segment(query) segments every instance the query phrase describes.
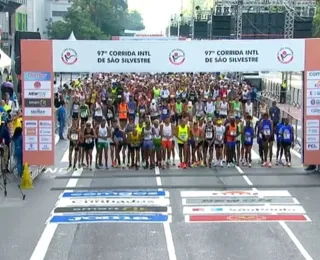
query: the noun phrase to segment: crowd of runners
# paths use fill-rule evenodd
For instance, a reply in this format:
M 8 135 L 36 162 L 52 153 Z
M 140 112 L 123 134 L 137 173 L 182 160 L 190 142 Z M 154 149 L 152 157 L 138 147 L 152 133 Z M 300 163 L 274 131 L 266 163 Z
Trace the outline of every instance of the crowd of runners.
M 167 168 L 175 164 L 175 157 L 179 158 L 179 168 L 196 167 L 232 167 L 239 165 L 251 167 L 252 163 L 251 150 L 254 145 L 258 147 L 261 165 L 265 167 L 272 167 L 274 141 L 277 147 L 276 159 L 275 163 L 290 167 L 291 163 L 291 156 L 290 149 L 294 141 L 294 135 L 293 128 L 288 119 L 275 116 L 273 110 L 263 105 L 255 106 L 256 89 L 249 83 L 228 79 L 221 75 L 203 74 L 118 74 L 96 73 L 71 83 L 71 108 L 70 115 L 73 121 L 67 132 L 67 137 L 70 141 L 69 154 L 69 167 L 75 169 L 79 167 L 87 167 L 92 170 L 93 152 L 96 148 L 95 168 L 109 167 L 111 161 L 112 167 L 153 169 L 156 166 L 163 168 Z

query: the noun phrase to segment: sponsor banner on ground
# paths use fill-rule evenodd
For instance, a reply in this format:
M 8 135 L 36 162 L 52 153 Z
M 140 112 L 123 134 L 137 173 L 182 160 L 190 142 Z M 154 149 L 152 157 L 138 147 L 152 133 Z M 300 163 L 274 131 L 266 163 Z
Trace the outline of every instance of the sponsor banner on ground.
M 56 207 L 77 206 L 102 206 L 113 205 L 121 206 L 119 205 L 134 206 L 166 206 L 170 205 L 170 200 L 167 198 L 158 199 L 154 198 L 104 198 L 91 198 L 85 199 L 61 198 L 57 203 Z
M 109 191 L 89 192 L 64 192 L 62 196 L 62 197 L 67 198 L 82 198 L 95 197 L 99 198 L 116 197 L 169 197 L 169 192 L 167 191 L 132 191 L 128 190 L 130 191 Z
M 272 205 L 268 206 L 234 206 L 212 207 L 184 207 L 182 212 L 186 215 L 215 214 L 305 214 L 306 212 L 302 206 L 295 206 Z
M 120 222 L 129 223 L 156 223 L 171 222 L 172 218 L 170 215 L 162 214 L 118 214 L 97 214 L 93 215 L 56 215 L 50 218 L 48 223 L 65 224 L 71 224 L 94 223 L 103 223 L 108 222 L 110 223 L 115 222 L 122 223 Z
M 118 207 L 113 206 L 109 207 L 110 206 L 83 206 L 81 207 L 75 206 L 71 207 L 58 207 L 54 209 L 54 213 L 82 213 L 80 214 L 87 213 L 91 213 L 95 212 L 95 213 L 99 212 L 99 213 L 103 212 L 104 213 L 108 212 L 127 213 L 161 213 L 172 214 L 172 210 L 171 207 L 161 206 L 149 206 L 145 207 L 137 206 L 139 207 L 131 206 L 116 206 Z
M 299 204 L 298 200 L 294 198 L 290 197 L 268 197 L 264 198 L 254 197 L 232 197 L 230 198 L 192 198 L 182 199 L 182 204 L 184 205 L 191 206 L 189 205 L 203 206 L 208 205 L 206 206 L 215 205 L 243 205 L 241 204 L 250 205 L 256 205 L 273 204 L 277 205 L 288 204 Z
M 269 190 L 258 191 L 248 190 L 228 190 L 224 191 L 181 191 L 181 198 L 198 197 L 250 197 L 291 197 L 290 193 L 288 191 L 284 190 L 273 190 L 275 191 Z
M 294 222 L 304 222 L 311 221 L 309 217 L 305 215 L 250 215 L 233 215 L 229 214 L 231 215 L 197 215 L 185 216 L 185 222 L 277 222 L 281 221 Z

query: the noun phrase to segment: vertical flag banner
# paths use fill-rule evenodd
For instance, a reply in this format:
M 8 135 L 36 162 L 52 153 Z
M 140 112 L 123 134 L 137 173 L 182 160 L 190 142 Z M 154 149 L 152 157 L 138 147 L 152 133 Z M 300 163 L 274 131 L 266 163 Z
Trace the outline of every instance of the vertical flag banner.
M 303 119 L 304 133 L 303 156 L 303 163 L 308 165 L 312 164 L 316 165 L 320 164 L 320 159 L 319 155 L 320 147 L 320 142 L 319 138 L 320 132 L 320 62 L 319 64 L 320 56 L 319 50 L 320 39 L 305 39 L 306 45 L 304 80 L 303 95 Z
M 54 165 L 54 141 L 55 137 L 54 124 L 54 116 L 55 112 L 54 107 L 53 86 L 52 55 L 52 45 L 50 41 L 32 41 L 28 40 L 21 43 L 22 66 L 22 103 L 23 125 L 23 160 L 30 165 Z M 29 55 L 33 52 L 33 56 Z

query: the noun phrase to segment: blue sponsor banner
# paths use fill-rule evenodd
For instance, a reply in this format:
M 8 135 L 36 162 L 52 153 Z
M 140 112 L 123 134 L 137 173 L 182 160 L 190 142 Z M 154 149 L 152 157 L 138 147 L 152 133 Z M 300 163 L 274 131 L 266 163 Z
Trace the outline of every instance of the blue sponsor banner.
M 166 222 L 170 219 L 168 215 L 160 214 L 95 214 L 93 215 L 58 215 L 54 216 L 50 219 L 50 223 L 63 224 L 69 224 L 90 223 L 94 223 L 115 222 L 134 222 L 138 223 L 153 222 Z
M 51 73 L 49 72 L 24 72 L 24 81 L 51 81 Z
M 165 197 L 167 192 L 163 191 L 99 191 L 97 192 L 67 192 L 63 193 L 62 197 L 65 198 L 82 198 L 95 197 L 99 198 L 112 197 Z

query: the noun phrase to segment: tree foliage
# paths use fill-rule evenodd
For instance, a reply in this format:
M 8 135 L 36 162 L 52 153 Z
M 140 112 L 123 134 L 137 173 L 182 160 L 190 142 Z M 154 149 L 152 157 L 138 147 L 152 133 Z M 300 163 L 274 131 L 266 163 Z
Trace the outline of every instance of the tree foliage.
M 316 15 L 313 22 L 313 29 L 314 37 L 320 37 L 320 3 L 318 3 L 316 9 Z
M 49 19 L 47 26 L 47 34 L 49 38 L 56 39 L 67 39 L 73 30 L 76 39 L 83 40 L 91 40 L 106 39 L 111 36 L 123 35 L 124 29 L 137 30 L 143 30 L 144 26 L 142 18 L 139 12 L 135 11 L 129 11 L 125 0 L 73 0 L 72 6 L 69 9 L 67 14 L 62 21 L 53 22 Z

